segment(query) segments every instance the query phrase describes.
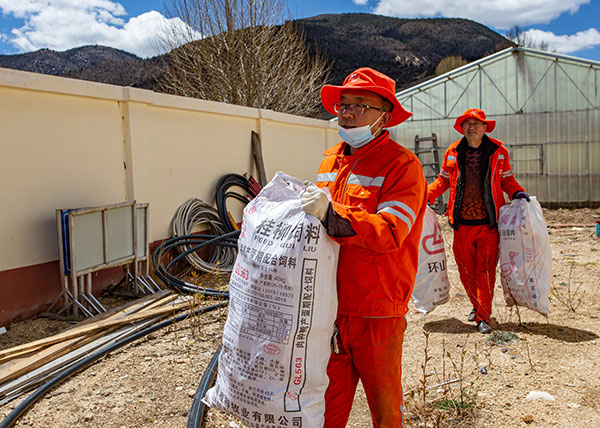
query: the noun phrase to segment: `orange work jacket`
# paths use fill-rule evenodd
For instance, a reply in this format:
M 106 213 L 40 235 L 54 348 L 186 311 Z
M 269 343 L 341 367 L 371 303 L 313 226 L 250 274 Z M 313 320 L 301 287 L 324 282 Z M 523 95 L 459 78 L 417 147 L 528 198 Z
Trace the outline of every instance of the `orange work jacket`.
M 491 153 L 484 179 L 484 196 L 491 227 L 496 227 L 500 207 L 506 204 L 504 191 L 512 198 L 515 192 L 524 190 L 515 179 L 510 163 L 508 151 L 501 141 L 484 136 L 482 144 L 486 144 Z M 433 204 L 434 200 L 450 188 L 447 210 L 446 212 L 450 225 L 457 230 L 461 206 L 462 190 L 464 186 L 459 156 L 460 149 L 459 145 L 464 140 L 462 144 L 466 145 L 467 141 L 463 138 L 452 143 L 446 151 L 440 173 L 434 182 L 428 186 L 428 201 Z
M 331 194 L 333 208 L 338 215 L 348 220 L 356 235 L 334 239 L 341 245 L 337 272 L 338 314 L 377 317 L 403 317 L 408 310 L 407 304 L 412 292 L 418 264 L 418 248 L 426 205 L 427 185 L 420 162 L 414 154 L 389 138 L 389 132 L 385 131 L 381 136 L 350 155 L 344 155 L 345 142 L 340 143 L 325 152 L 325 157 L 318 170 L 317 185 L 322 188 L 327 187 Z

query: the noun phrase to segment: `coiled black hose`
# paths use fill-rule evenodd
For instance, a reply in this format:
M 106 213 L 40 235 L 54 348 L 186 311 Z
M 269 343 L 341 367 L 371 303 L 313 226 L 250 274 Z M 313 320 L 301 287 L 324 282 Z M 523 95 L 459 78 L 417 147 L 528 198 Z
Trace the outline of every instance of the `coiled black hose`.
M 206 393 L 214 384 L 217 376 L 218 360 L 221 352 L 222 346 L 220 346 L 211 359 L 202 377 L 194 397 L 188 418 L 186 428 L 203 428 L 205 425 L 205 420 L 208 409 L 208 407 L 202 400 L 206 394 Z
M 40 387 L 16 407 L 5 419 L 0 422 L 0 428 L 10 428 L 18 418 L 22 415 L 49 390 L 81 369 L 86 367 L 106 354 L 146 335 L 164 327 L 184 320 L 192 315 L 188 312 L 173 318 L 170 318 L 157 324 L 148 327 L 134 334 L 115 343 L 109 347 L 99 350 L 65 370 L 61 372 Z M 229 302 L 222 302 L 217 304 L 195 310 L 193 315 L 197 315 L 211 311 L 227 305 Z
M 171 228 L 174 235 L 181 233 L 188 233 L 181 236 L 176 236 L 162 243 L 155 251 L 153 255 L 153 263 L 156 275 L 166 284 L 183 293 L 200 293 L 204 295 L 228 297 L 228 292 L 199 286 L 185 282 L 171 274 L 169 270 L 180 260 L 184 258 L 193 265 L 207 272 L 230 273 L 233 267 L 235 252 L 228 249 L 237 249 L 237 238 L 239 231 L 229 215 L 226 204 L 230 197 L 246 204 L 260 192 L 261 188 L 252 177 L 248 178 L 238 174 L 226 174 L 219 179 L 216 188 L 216 201 L 218 218 L 219 222 L 211 212 L 212 208 L 207 204 L 197 199 L 190 199 L 179 207 L 171 223 Z M 198 250 L 209 245 L 220 248 L 212 252 L 211 260 L 207 262 L 202 261 L 194 253 Z M 193 226 L 201 223 L 208 223 L 213 235 L 189 234 Z M 174 247 L 181 253 L 164 266 L 162 260 L 164 255 Z M 247 194 L 242 194 L 229 190 L 233 187 L 238 187 L 244 190 Z M 222 262 L 218 262 L 221 256 Z
M 210 205 L 196 198 L 192 198 L 183 203 L 177 210 L 171 221 L 171 237 L 178 237 L 192 234 L 192 230 L 199 227 L 204 228 L 208 227 L 210 235 L 219 236 L 225 234 L 225 228 L 217 210 Z M 188 263 L 197 269 L 205 272 L 215 272 L 217 269 L 221 272 L 231 272 L 234 265 L 237 252 L 235 248 L 224 246 L 214 246 L 207 251 L 205 259 L 201 258 L 198 254 L 193 251 L 187 251 L 190 247 L 180 242 L 177 247 L 178 252 L 186 252 L 185 258 Z
M 236 199 L 242 203 L 246 204 L 257 195 L 260 188 L 257 189 L 246 177 L 238 174 L 226 174 L 220 178 L 217 184 L 215 198 L 219 217 L 225 228 L 229 233 L 238 229 L 229 216 L 226 204 L 227 199 L 232 198 Z M 229 190 L 233 187 L 237 187 L 241 188 L 247 192 L 245 195 Z
M 211 288 L 203 287 L 183 281 L 170 273 L 169 270 L 175 263 L 183 258 L 190 253 L 198 250 L 208 245 L 218 245 L 230 247 L 237 247 L 237 238 L 240 232 L 238 229 L 220 236 L 210 235 L 187 235 L 175 237 L 167 240 L 160 244 L 153 253 L 153 259 L 154 272 L 161 281 L 183 293 L 199 293 L 207 296 L 228 298 L 228 291 L 218 290 Z M 164 255 L 171 249 L 180 245 L 188 247 L 188 249 L 177 256 L 164 267 L 162 260 Z

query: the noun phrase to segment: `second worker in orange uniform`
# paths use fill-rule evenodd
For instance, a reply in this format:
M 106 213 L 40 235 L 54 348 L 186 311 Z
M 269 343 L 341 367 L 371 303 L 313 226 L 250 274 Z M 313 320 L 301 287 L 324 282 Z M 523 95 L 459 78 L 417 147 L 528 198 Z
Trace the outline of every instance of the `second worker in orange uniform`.
M 447 211 L 449 222 L 454 231 L 453 251 L 461 280 L 473 308 L 468 317 L 468 321 L 475 321 L 479 332 L 486 334 L 491 332 L 490 322 L 495 281 L 495 271 L 498 260 L 499 238 L 497 226 L 500 207 L 506 204 L 504 193 L 508 194 L 511 199 L 524 198 L 529 201 L 529 196 L 514 178 L 509 159 L 509 153 L 502 141 L 488 137 L 486 133 L 492 132 L 496 121 L 487 119 L 483 110 L 470 108 L 455 120 L 454 129 L 463 134 L 463 138 L 452 143 L 445 153 L 441 171 L 436 180 L 428 186 L 428 199 L 431 204 L 449 188 L 449 195 Z

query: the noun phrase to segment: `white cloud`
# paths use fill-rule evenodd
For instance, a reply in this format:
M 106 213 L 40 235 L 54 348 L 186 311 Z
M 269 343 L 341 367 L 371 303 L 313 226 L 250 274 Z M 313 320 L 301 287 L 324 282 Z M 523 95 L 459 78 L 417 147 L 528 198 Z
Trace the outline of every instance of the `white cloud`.
M 99 10 L 104 10 L 114 15 L 125 15 L 126 11 L 121 4 L 108 0 L 21 0 L 17 1 L 13 0 L 0 0 L 0 8 L 5 15 L 11 14 L 18 18 L 26 18 L 32 14 L 38 13 L 43 10 L 52 7 L 65 10 L 70 9 L 89 9 L 96 8 Z
M 366 5 L 368 2 L 368 0 L 353 0 L 353 3 L 357 5 Z
M 107 0 L 0 0 L 0 11 L 5 15 L 10 15 L 24 20 L 24 25 L 13 29 L 10 34 L 0 36 L 22 52 L 26 52 L 43 48 L 47 48 L 59 51 L 90 44 L 104 45 L 124 50 L 142 57 L 149 57 L 165 52 L 159 38 L 172 25 L 184 27 L 183 22 L 177 18 L 168 19 L 158 12 L 150 11 L 126 20 L 127 14 L 122 5 L 116 2 Z
M 594 47 L 600 45 L 600 32 L 594 28 L 578 32 L 572 35 L 557 35 L 552 32 L 544 31 L 537 29 L 531 29 L 523 32 L 524 37 L 528 40 L 539 46 L 543 42 L 547 45 L 549 49 L 558 53 L 563 53 L 567 54 Z
M 494 0 L 474 2 L 466 0 L 379 0 L 374 9 L 374 13 L 397 17 L 458 17 L 467 18 L 500 29 L 507 29 L 516 25 L 523 26 L 549 22 L 567 11 L 572 14 L 576 13 L 581 5 L 588 4 L 591 0 Z

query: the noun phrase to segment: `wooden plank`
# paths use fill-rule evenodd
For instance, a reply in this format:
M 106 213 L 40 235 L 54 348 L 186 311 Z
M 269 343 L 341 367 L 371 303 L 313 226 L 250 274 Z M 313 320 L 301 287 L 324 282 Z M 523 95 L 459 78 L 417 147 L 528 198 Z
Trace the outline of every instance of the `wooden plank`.
M 11 391 L 15 390 L 28 383 L 37 381 L 38 379 L 42 380 L 46 377 L 48 377 L 61 370 L 63 366 L 67 366 L 95 350 L 136 332 L 153 323 L 156 320 L 146 320 L 131 326 L 126 326 L 109 333 L 103 335 L 98 339 L 85 345 L 38 368 L 26 374 L 22 375 L 20 379 L 0 385 L 0 397 Z
M 0 351 L 0 361 L 6 357 L 27 350 L 31 350 L 50 345 L 110 327 L 117 326 L 147 318 L 174 313 L 184 309 L 190 309 L 197 306 L 197 302 L 189 301 L 174 304 L 159 308 L 152 309 L 114 319 L 110 319 L 80 326 L 74 328 L 55 335 L 32 342 L 20 345 L 6 350 Z
M 251 131 L 251 141 L 252 151 L 254 159 L 258 174 L 258 181 L 260 185 L 264 187 L 267 183 L 266 174 L 262 152 L 262 147 L 260 138 L 259 134 L 254 131 Z
M 102 331 L 92 335 L 81 337 L 76 337 L 62 342 L 46 348 L 30 356 L 12 360 L 8 366 L 4 370 L 0 371 L 0 385 L 10 381 L 63 355 L 69 352 L 95 340 L 103 336 L 108 331 Z M 116 330 L 116 326 L 111 329 Z
M 29 371 L 20 375 L 19 377 L 0 385 L 0 400 L 4 401 L 11 400 L 7 396 L 25 392 L 44 381 L 58 372 L 77 362 L 82 358 L 99 348 L 107 346 L 144 328 L 155 322 L 155 319 L 151 319 L 136 324 L 132 326 L 126 326 L 106 334 L 101 334 L 99 338 L 75 349 L 72 351 L 38 367 L 31 367 Z
M 33 349 L 35 350 L 24 350 L 16 352 L 3 358 L 0 358 L 0 371 L 2 371 L 3 370 L 5 365 L 10 363 L 13 359 L 20 358 L 33 354 L 39 350 L 37 349 Z
M 137 312 L 162 305 L 167 304 L 179 296 L 167 290 L 162 290 L 166 292 L 155 293 L 152 295 L 141 298 L 128 305 L 118 307 L 101 314 L 97 316 L 83 321 L 77 325 L 61 332 L 60 334 L 71 331 L 79 327 L 92 325 L 94 323 L 108 319 L 118 319 Z M 15 358 L 19 358 L 38 351 L 42 348 L 47 345 L 42 342 L 39 346 L 33 347 L 28 347 L 27 349 L 15 350 L 17 347 L 10 348 L 4 351 L 0 351 L 0 353 L 7 352 L 4 356 L 0 355 L 0 371 L 4 369 L 3 365 L 7 362 Z M 12 350 L 16 351 L 8 353 Z M 38 341 L 30 343 L 36 343 Z
M 33 353 L 30 351 L 21 351 L 29 355 L 20 358 L 12 358 L 8 364 L 4 364 L 0 371 L 0 385 L 18 377 L 78 348 L 101 337 L 106 334 L 118 329 L 118 325 L 85 337 L 77 337 L 62 341 L 46 348 Z M 136 311 L 145 305 L 149 304 L 151 305 L 160 302 L 167 302 L 178 297 L 175 295 L 170 295 L 156 302 L 151 302 L 151 300 L 144 301 L 120 311 L 113 313 L 105 322 L 114 319 L 120 319 L 125 316 L 124 312 Z M 88 326 L 94 324 L 87 324 Z M 10 356 L 14 357 L 16 354 Z
M 121 306 L 109 310 L 90 319 L 87 319 L 78 324 L 81 325 L 107 318 L 115 314 L 130 314 L 148 307 L 158 301 L 162 301 L 168 297 L 177 296 L 169 290 L 161 290 L 161 291 L 140 298 Z
M 179 295 L 172 293 L 171 294 L 157 301 L 152 303 L 146 307 L 145 306 L 144 310 L 148 310 L 169 304 L 180 297 Z M 185 296 L 188 297 L 190 296 Z

